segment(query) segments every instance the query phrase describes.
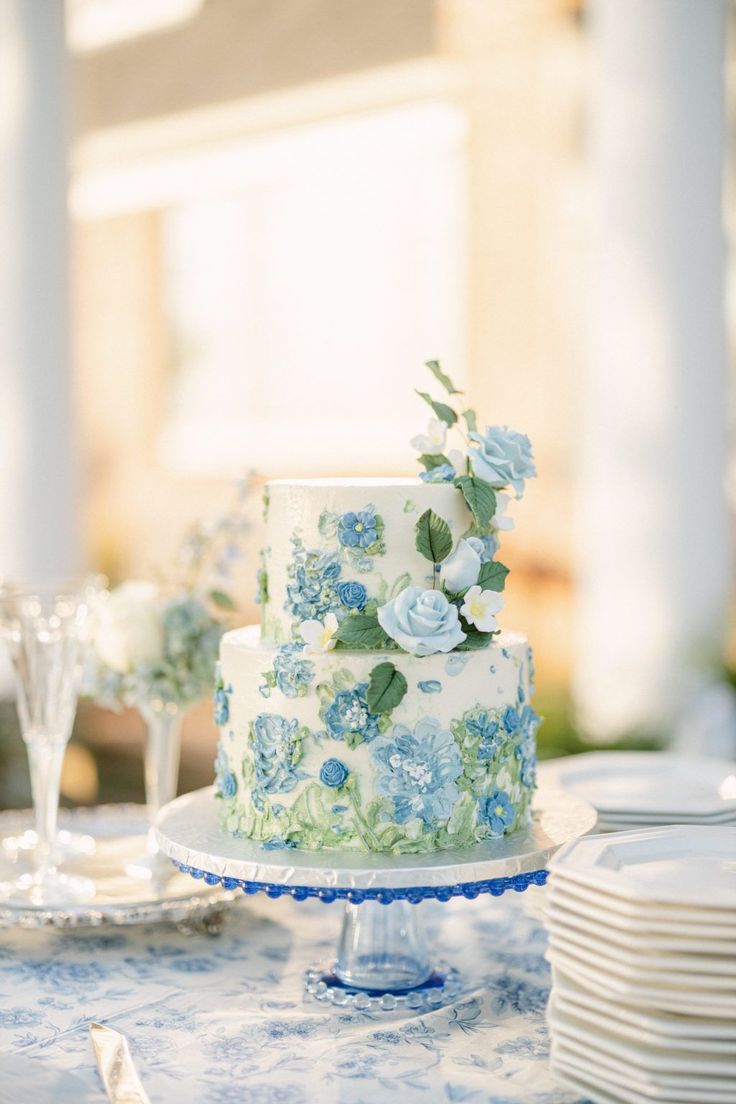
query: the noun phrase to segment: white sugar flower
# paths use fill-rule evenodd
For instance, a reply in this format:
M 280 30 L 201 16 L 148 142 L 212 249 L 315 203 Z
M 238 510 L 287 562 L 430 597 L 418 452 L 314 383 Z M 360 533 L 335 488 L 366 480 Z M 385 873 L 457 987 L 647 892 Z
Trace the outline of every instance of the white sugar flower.
M 420 434 L 411 439 L 411 445 L 421 453 L 429 455 L 439 455 L 444 451 L 447 433 L 447 426 L 442 420 L 434 418 L 429 421 L 426 434 Z
M 450 593 L 456 593 L 469 587 L 477 582 L 481 567 L 481 557 L 482 543 L 474 538 L 465 539 L 461 538 L 453 552 L 442 562 L 440 570 L 440 582 Z
M 302 622 L 300 626 L 300 633 L 306 644 L 303 653 L 323 653 L 334 649 L 336 644 L 335 635 L 338 628 L 338 622 L 335 614 L 330 612 L 325 617 L 324 623 L 318 620 L 307 620 Z
M 513 529 L 515 525 L 514 519 L 505 515 L 510 501 L 510 496 L 499 492 L 496 497 L 497 504 L 495 513 L 490 522 L 491 527 L 496 530 L 505 531 L 509 531 Z
M 492 590 L 482 590 L 479 585 L 474 585 L 466 592 L 465 599 L 460 611 L 467 622 L 483 632 L 494 632 L 498 627 L 495 616 L 504 605 L 504 599 L 502 595 Z

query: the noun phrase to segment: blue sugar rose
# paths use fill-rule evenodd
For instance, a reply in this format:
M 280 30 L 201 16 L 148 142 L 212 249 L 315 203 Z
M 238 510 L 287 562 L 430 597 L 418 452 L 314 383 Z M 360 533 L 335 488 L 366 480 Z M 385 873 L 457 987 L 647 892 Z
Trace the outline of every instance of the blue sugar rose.
M 378 609 L 377 615 L 379 623 L 388 636 L 407 652 L 417 656 L 424 656 L 440 652 L 449 652 L 465 640 L 466 636 L 460 625 L 457 609 L 441 591 L 424 589 L 417 586 L 406 587 L 398 596 Z
M 470 432 L 468 437 L 477 445 L 468 450 L 474 474 L 484 480 L 497 489 L 512 485 L 517 499 L 523 495 L 525 479 L 537 476 L 532 453 L 531 442 L 526 435 L 502 426 L 488 427 L 483 435 L 476 432 Z
M 378 528 L 376 518 L 373 512 L 369 510 L 364 510 L 357 512 L 348 512 L 339 519 L 338 528 L 338 539 L 345 547 L 366 549 L 378 539 Z
M 339 584 L 337 588 L 339 598 L 342 604 L 347 608 L 361 610 L 364 608 L 367 598 L 367 591 L 365 586 L 361 583 L 354 581 L 344 581 Z
M 481 566 L 481 557 L 478 545 L 482 550 L 482 544 L 477 538 L 459 539 L 456 549 L 442 562 L 440 569 L 440 581 L 450 593 L 454 594 L 467 589 L 477 583 Z
M 324 762 L 320 771 L 320 781 L 325 785 L 332 788 L 336 788 L 342 786 L 346 780 L 349 774 L 349 769 L 339 760 L 335 758 L 330 758 Z

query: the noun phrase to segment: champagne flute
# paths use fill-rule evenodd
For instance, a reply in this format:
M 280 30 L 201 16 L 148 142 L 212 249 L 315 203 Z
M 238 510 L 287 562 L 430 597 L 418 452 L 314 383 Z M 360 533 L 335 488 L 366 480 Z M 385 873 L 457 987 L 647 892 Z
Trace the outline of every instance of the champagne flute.
M 62 873 L 56 866 L 56 828 L 62 763 L 74 720 L 84 657 L 84 647 L 91 608 L 100 581 L 91 577 L 76 585 L 61 588 L 45 586 L 25 590 L 0 588 L 0 634 L 7 642 L 15 679 L 17 706 L 22 736 L 28 752 L 37 841 L 34 853 L 34 870 L 12 882 L 0 883 L 0 899 L 17 901 L 38 907 L 69 904 L 88 899 L 95 891 L 91 880 Z

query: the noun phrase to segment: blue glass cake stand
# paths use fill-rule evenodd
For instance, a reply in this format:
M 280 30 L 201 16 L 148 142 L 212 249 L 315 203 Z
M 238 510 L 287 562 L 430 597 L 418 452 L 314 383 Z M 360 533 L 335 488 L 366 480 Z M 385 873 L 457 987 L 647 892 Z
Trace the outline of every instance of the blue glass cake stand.
M 388 855 L 345 852 L 307 852 L 288 848 L 269 850 L 254 841 L 234 838 L 219 827 L 219 808 L 211 787 L 182 796 L 161 809 L 155 826 L 158 846 L 184 873 L 229 890 L 241 889 L 247 894 L 264 893 L 269 897 L 344 903 L 344 918 L 336 955 L 331 962 L 306 969 L 305 990 L 317 1000 L 366 1011 L 433 1008 L 455 998 L 463 985 L 456 969 L 432 959 L 420 911 L 413 907 L 427 900 L 473 899 L 484 893 L 495 897 L 546 882 L 548 860 L 561 845 L 594 829 L 596 811 L 580 799 L 553 788 L 540 787 L 535 795 L 533 821 L 527 828 L 469 849 L 417 855 Z

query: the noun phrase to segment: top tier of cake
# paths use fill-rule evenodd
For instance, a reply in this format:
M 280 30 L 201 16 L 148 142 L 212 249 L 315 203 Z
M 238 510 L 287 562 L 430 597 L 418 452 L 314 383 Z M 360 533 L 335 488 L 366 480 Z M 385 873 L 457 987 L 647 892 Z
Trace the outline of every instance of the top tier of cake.
M 267 483 L 264 495 L 266 534 L 260 577 L 263 640 L 276 644 L 302 640 L 298 628 L 304 620 L 321 619 L 333 612 L 338 620 L 372 600 L 382 603 L 410 585 L 432 587 L 432 564 L 416 550 L 416 521 L 429 508 L 448 522 L 454 543 L 472 528 L 472 518 L 463 497 L 451 483 L 427 483 L 411 478 L 358 478 L 350 479 L 277 480 Z

